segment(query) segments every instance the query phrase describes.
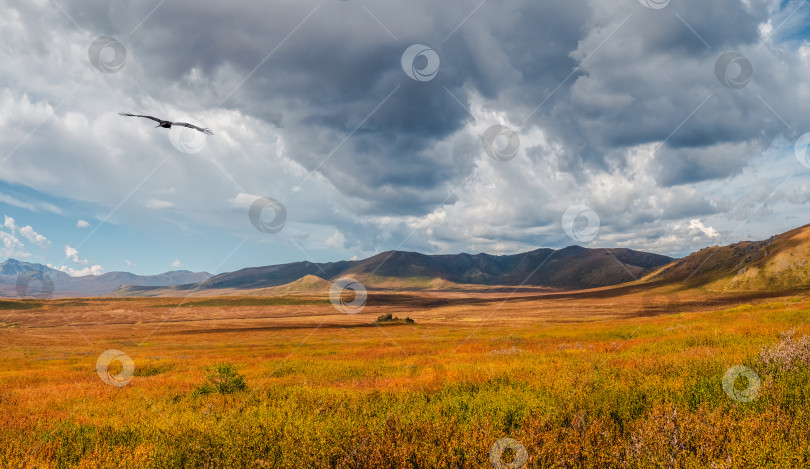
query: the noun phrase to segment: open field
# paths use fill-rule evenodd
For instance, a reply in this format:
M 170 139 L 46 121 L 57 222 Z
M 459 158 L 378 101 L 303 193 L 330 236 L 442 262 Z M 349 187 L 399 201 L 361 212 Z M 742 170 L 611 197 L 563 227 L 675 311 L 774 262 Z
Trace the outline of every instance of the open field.
M 489 450 L 500 438 L 512 438 L 525 447 L 528 467 L 800 467 L 810 462 L 810 372 L 801 364 L 790 367 L 763 362 L 759 352 L 780 342 L 781 332 L 794 329 L 797 338 L 808 332 L 810 297 L 802 293 L 713 295 L 697 291 L 648 293 L 626 287 L 574 294 L 442 293 L 371 292 L 366 307 L 358 314 L 340 313 L 324 296 L 117 299 L 0 301 L 0 467 L 338 467 L 383 468 L 492 467 Z M 105 383 L 96 372 L 97 358 L 109 349 L 122 351 L 134 361 L 134 377 L 122 388 Z M 723 389 L 723 376 L 731 366 L 748 365 L 762 383 L 750 402 L 730 397 Z M 245 388 L 221 393 L 202 390 L 213 370 L 218 363 L 231 363 L 244 378 Z M 386 313 L 415 319 L 416 325 L 374 325 L 375 318 Z M 507 449 L 501 467 L 519 467 L 505 464 L 515 455 Z M 736 381 L 737 391 L 747 387 L 746 377 Z

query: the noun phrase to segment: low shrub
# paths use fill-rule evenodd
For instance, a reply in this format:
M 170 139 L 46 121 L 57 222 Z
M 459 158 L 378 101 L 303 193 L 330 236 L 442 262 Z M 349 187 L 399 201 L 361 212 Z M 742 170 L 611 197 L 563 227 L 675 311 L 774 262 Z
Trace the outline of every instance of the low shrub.
M 781 341 L 771 347 L 764 349 L 760 352 L 760 358 L 764 364 L 785 371 L 791 370 L 796 367 L 810 364 L 810 337 L 804 336 L 797 340 L 793 338 L 793 331 L 783 332 Z
M 209 373 L 207 375 L 206 382 L 197 388 L 194 392 L 194 396 L 201 396 L 215 393 L 224 394 L 231 394 L 247 390 L 247 386 L 244 379 L 244 375 L 238 373 L 236 365 L 229 363 L 220 363 L 208 368 Z

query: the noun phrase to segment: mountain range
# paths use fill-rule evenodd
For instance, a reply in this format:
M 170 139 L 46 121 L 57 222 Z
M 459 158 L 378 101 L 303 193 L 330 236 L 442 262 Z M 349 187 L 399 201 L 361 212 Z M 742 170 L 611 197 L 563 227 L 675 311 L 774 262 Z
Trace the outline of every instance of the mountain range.
M 385 288 L 386 284 L 397 283 L 416 287 L 439 280 L 455 284 L 526 286 L 542 286 L 560 289 L 578 289 L 605 286 L 632 281 L 674 260 L 670 257 L 627 249 L 591 249 L 578 246 L 571 246 L 558 250 L 545 248 L 513 255 L 468 254 L 430 255 L 413 252 L 387 251 L 363 260 L 326 263 L 301 262 L 244 269 L 214 276 L 192 287 L 206 289 L 255 289 L 285 285 L 309 275 L 331 281 L 346 276 L 362 281 L 367 287 Z
M 362 260 L 316 263 L 306 261 L 246 268 L 213 276 L 205 272 L 175 271 L 149 276 L 141 276 L 125 272 L 112 272 L 96 276 L 72 277 L 65 273 L 40 264 L 33 264 L 10 259 L 0 264 L 0 296 L 17 296 L 16 286 L 19 276 L 41 271 L 53 281 L 53 296 L 165 296 L 243 294 L 265 295 L 292 292 L 322 292 L 328 290 L 330 282 L 342 277 L 351 277 L 361 282 L 370 290 L 471 290 L 492 287 L 521 287 L 554 290 L 582 290 L 629 283 L 662 285 L 667 284 L 688 288 L 696 287 L 711 291 L 754 291 L 810 288 L 810 224 L 761 241 L 745 241 L 725 246 L 710 246 L 680 259 L 623 248 L 588 248 L 574 246 L 558 249 L 543 248 L 514 255 L 466 254 L 427 255 L 415 252 L 387 251 Z
M 164 287 L 200 282 L 209 278 L 211 274 L 204 272 L 192 272 L 184 270 L 166 272 L 156 275 L 142 276 L 126 272 L 111 272 L 98 275 L 79 276 L 74 277 L 63 272 L 41 264 L 30 263 L 9 259 L 0 264 L 0 296 L 14 297 L 18 296 L 17 287 L 18 281 L 23 275 L 33 279 L 31 287 L 41 289 L 41 279 L 45 276 L 53 282 L 53 296 L 90 296 L 105 295 L 117 290 L 124 285 L 130 285 Z
M 577 246 L 572 246 L 557 250 L 544 248 L 513 255 L 467 254 L 429 255 L 413 252 L 387 251 L 363 260 L 324 263 L 300 262 L 247 268 L 214 276 L 204 272 L 175 271 L 151 276 L 141 276 L 124 272 L 112 272 L 97 276 L 72 277 L 60 271 L 38 264 L 31 264 L 11 259 L 0 264 L 0 295 L 16 296 L 15 285 L 19 276 L 28 272 L 44 272 L 54 281 L 54 296 L 94 296 L 98 295 L 147 296 L 203 291 L 215 294 L 236 291 L 242 292 L 282 286 L 295 282 L 304 283 L 308 289 L 320 289 L 320 283 L 350 276 L 364 283 L 367 288 L 423 289 L 439 285 L 446 287 L 461 285 L 541 286 L 553 289 L 579 289 L 612 285 L 634 280 L 672 261 L 671 257 L 626 249 L 590 249 Z
M 581 290 L 627 284 L 649 287 L 667 285 L 679 289 L 699 288 L 708 291 L 764 291 L 810 289 L 810 225 L 806 225 L 761 241 L 745 241 L 725 246 L 710 246 L 680 259 L 628 249 L 588 248 L 572 246 L 557 250 L 543 248 L 519 254 L 500 256 L 485 254 L 428 255 L 412 252 L 388 251 L 363 260 L 328 263 L 301 262 L 247 268 L 214 276 L 196 284 L 167 287 L 126 287 L 112 294 L 124 296 L 169 296 L 239 294 L 272 295 L 294 292 L 323 292 L 328 290 L 330 282 L 341 277 L 351 277 L 361 282 L 370 290 L 449 290 L 466 291 L 491 287 L 528 287 L 555 290 Z

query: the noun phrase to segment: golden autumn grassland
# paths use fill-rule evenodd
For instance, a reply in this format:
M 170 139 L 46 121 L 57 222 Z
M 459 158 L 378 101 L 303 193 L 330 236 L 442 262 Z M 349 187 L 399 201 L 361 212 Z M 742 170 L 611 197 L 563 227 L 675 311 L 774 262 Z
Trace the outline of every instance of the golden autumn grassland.
M 652 294 L 619 290 L 592 294 L 546 295 L 495 293 L 371 293 L 366 307 L 358 314 L 339 313 L 325 297 L 100 299 L 0 301 L 0 467 L 147 467 L 418 468 L 493 467 L 488 455 L 494 442 L 506 436 L 521 442 L 529 456 L 525 467 L 803 467 L 810 459 L 810 373 L 801 362 L 789 368 L 764 363 L 759 353 L 779 342 L 781 332 L 808 333 L 810 298 L 798 292 L 787 295 L 712 295 L 698 291 Z M 136 363 L 133 379 L 123 387 L 109 386 L 96 373 L 96 358 L 109 349 L 121 350 Z M 734 401 L 723 391 L 722 378 L 728 367 L 744 364 L 757 372 L 762 384 L 753 402 Z M 244 378 L 246 389 L 230 393 L 198 393 L 215 364 L 232 363 Z M 387 313 L 415 319 L 416 325 L 375 325 L 376 316 Z

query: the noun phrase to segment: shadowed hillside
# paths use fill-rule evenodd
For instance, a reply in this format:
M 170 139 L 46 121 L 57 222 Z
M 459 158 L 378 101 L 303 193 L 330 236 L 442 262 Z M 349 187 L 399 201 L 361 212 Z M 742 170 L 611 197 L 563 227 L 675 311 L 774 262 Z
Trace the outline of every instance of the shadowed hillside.
M 810 225 L 806 225 L 762 241 L 746 241 L 724 246 L 714 246 L 706 248 L 662 267 L 644 278 L 644 282 L 680 283 L 689 287 L 704 287 L 710 290 L 725 291 L 743 291 L 786 290 L 806 288 L 810 287 L 810 231 Z
M 119 296 L 158 296 L 239 294 L 250 290 L 251 294 L 266 295 L 295 292 L 312 292 L 328 290 L 328 282 L 347 275 L 362 282 L 368 289 L 428 291 L 471 291 L 489 288 L 521 286 L 554 290 L 580 290 L 628 284 L 636 289 L 651 286 L 673 288 L 703 288 L 714 291 L 782 291 L 810 288 L 810 224 L 762 241 L 745 241 L 726 246 L 708 247 L 681 259 L 627 249 L 587 248 L 572 246 L 557 250 L 544 248 L 520 254 L 501 256 L 482 254 L 427 255 L 414 252 L 388 251 L 363 260 L 317 264 L 304 262 L 248 268 L 215 276 L 199 283 L 168 287 L 125 287 L 111 294 Z
M 482 254 L 427 255 L 413 252 L 388 251 L 363 260 L 316 264 L 311 262 L 304 262 L 248 268 L 215 276 L 199 283 L 167 288 L 126 287 L 112 294 L 132 296 L 172 295 L 194 293 L 222 294 L 227 291 L 264 290 L 268 294 L 279 288 L 285 291 L 311 291 L 318 282 L 314 282 L 312 276 L 329 281 L 348 275 L 364 283 L 367 288 L 399 290 L 468 289 L 473 285 L 496 286 L 540 286 L 549 288 L 574 290 L 607 286 L 633 281 L 671 261 L 671 257 L 625 249 L 590 249 L 577 246 L 571 246 L 560 250 L 540 249 L 520 254 L 501 256 Z

